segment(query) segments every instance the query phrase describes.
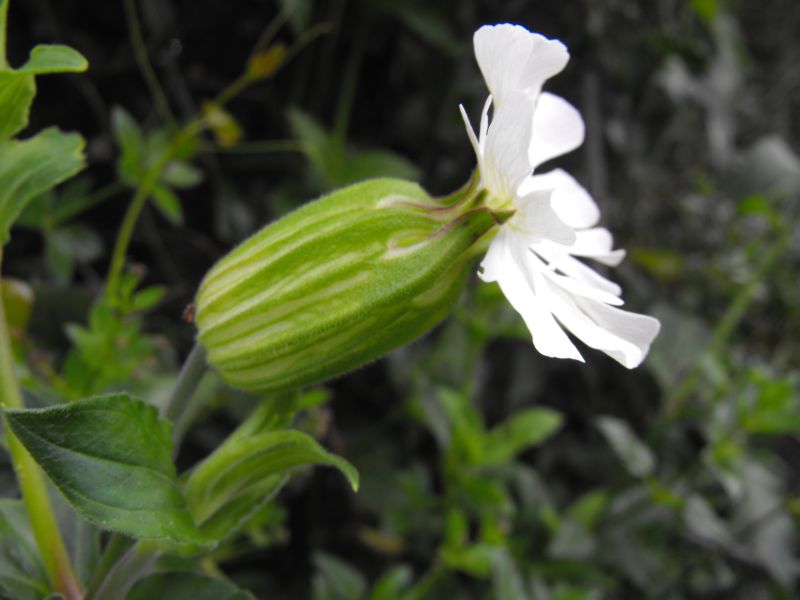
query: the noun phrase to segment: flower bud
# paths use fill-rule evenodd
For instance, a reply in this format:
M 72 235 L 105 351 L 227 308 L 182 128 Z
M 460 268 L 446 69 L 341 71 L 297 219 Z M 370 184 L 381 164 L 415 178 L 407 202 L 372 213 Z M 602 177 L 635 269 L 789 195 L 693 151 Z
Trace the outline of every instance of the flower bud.
M 217 263 L 202 281 L 195 304 L 199 340 L 207 351 L 208 361 L 230 385 L 252 391 L 280 390 L 318 382 L 352 370 L 423 334 L 448 314 L 463 285 L 473 257 L 483 250 L 476 242 L 497 225 L 496 216 L 486 207 L 476 207 L 467 194 L 441 200 L 431 199 L 418 185 L 401 180 L 377 179 L 347 187 L 301 207 L 253 235 Z

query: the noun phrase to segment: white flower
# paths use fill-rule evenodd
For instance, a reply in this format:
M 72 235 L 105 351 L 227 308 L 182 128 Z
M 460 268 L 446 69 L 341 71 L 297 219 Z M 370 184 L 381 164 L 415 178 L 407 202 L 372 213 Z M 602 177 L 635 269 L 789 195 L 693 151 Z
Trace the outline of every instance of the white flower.
M 497 283 L 515 310 L 523 317 L 537 350 L 546 356 L 584 360 L 564 331 L 562 326 L 589 346 L 606 353 L 630 369 L 642 363 L 661 325 L 655 318 L 615 308 L 623 304 L 619 287 L 579 260 L 586 257 L 609 266 L 616 266 L 624 259 L 624 250 L 614 250 L 612 237 L 607 229 L 596 227 L 601 212 L 587 191 L 565 172 L 558 169 L 539 175 L 531 174 L 540 164 L 578 147 L 584 141 L 584 122 L 576 109 L 560 97 L 540 91 L 545 80 L 561 71 L 569 60 L 564 44 L 527 31 L 521 26 L 506 24 L 479 28 L 474 39 L 476 57 L 490 91 L 481 119 L 479 133 L 476 137 L 462 106 L 467 131 L 476 153 L 482 187 L 490 193 L 487 203 L 492 209 L 516 211 L 500 228 L 481 264 L 481 279 Z M 494 111 L 489 123 L 489 107 Z

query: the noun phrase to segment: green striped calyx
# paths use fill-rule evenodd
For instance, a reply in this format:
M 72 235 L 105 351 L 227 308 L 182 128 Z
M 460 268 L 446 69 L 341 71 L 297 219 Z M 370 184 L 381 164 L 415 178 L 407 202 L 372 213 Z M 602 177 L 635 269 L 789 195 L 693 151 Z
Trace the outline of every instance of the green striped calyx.
M 205 347 L 209 362 L 231 386 L 257 392 L 288 389 L 321 381 L 352 370 L 425 333 L 448 314 L 463 285 L 475 255 L 481 252 L 498 222 L 498 216 L 476 202 L 469 189 L 448 199 L 432 199 L 417 185 L 403 180 L 375 179 L 347 187 L 309 203 L 257 232 L 220 260 L 205 276 L 194 303 L 199 342 Z

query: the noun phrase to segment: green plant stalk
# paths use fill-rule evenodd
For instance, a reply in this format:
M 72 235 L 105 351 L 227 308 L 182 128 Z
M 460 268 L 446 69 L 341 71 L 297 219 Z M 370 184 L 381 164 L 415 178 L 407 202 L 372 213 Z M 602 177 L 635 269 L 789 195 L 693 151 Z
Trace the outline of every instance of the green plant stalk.
M 173 422 L 173 438 L 176 450 L 179 439 L 185 429 L 184 417 L 191 402 L 195 390 L 201 379 L 208 369 L 206 361 L 206 353 L 204 348 L 196 342 L 190 353 L 183 364 L 172 393 L 164 408 L 164 415 Z
M 106 578 L 117 563 L 134 544 L 134 540 L 119 533 L 113 533 L 110 538 L 106 546 L 98 564 L 94 571 L 87 593 L 87 599 L 93 598 L 103 584 Z
M 106 296 L 113 300 L 116 295 L 133 231 L 140 214 L 168 163 L 173 159 L 176 152 L 185 142 L 200 131 L 205 126 L 201 118 L 190 122 L 179 132 L 157 160 L 151 164 L 141 182 L 137 188 L 125 214 L 117 236 L 112 254 L 106 286 Z
M 713 336 L 704 353 L 705 356 L 718 353 L 727 342 L 742 319 L 756 295 L 761 282 L 776 265 L 781 257 L 787 249 L 790 238 L 786 231 L 779 231 L 777 240 L 768 247 L 754 273 L 734 298 L 713 332 Z M 667 398 L 665 412 L 668 423 L 679 414 L 689 396 L 694 392 L 701 380 L 701 370 L 696 364 L 671 395 Z
M 0 0 L 0 70 L 7 68 L 8 65 L 6 57 L 6 36 L 7 28 L 6 28 L 9 0 Z
M 5 428 L 7 443 L 18 482 L 39 551 L 52 586 L 68 600 L 80 600 L 83 596 L 59 530 L 58 526 L 48 494 L 46 482 L 39 467 L 6 423 Z M 13 369 L 13 359 L 2 298 L 0 298 L 0 405 L 4 408 L 25 408 Z M 0 249 L 0 265 L 2 262 L 2 249 Z
M 137 581 L 150 572 L 159 554 L 159 549 L 153 541 L 139 541 L 127 551 L 108 573 L 106 577 L 95 593 L 89 594 L 85 600 L 117 600 L 124 598 Z
M 158 110 L 164 120 L 172 126 L 176 121 L 170 107 L 165 93 L 160 84 L 148 57 L 134 0 L 124 0 L 124 7 L 132 46 L 137 64 Z
M 349 57 L 336 110 L 334 128 L 334 132 L 339 142 L 343 145 L 346 138 L 355 97 L 356 88 L 367 41 L 367 34 L 370 29 L 368 23 L 363 23 L 359 30 Z

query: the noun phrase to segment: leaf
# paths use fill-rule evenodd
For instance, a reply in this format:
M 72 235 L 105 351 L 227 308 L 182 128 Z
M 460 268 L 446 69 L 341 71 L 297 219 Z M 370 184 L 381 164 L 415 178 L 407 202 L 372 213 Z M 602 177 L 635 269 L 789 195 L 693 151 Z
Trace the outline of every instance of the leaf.
M 18 600 L 37 600 L 45 596 L 50 589 L 44 567 L 40 560 L 29 522 L 26 510 L 22 502 L 18 500 L 2 499 L 0 503 L 0 595 Z
M 693 494 L 686 502 L 683 512 L 683 517 L 687 528 L 701 539 L 715 543 L 724 548 L 732 547 L 736 543 L 727 525 L 717 514 L 709 503 L 701 496 Z
M 527 600 L 527 596 L 525 592 L 522 577 L 516 564 L 511 554 L 507 551 L 499 551 L 495 557 L 492 576 L 493 598 L 497 600 Z
M 178 196 L 167 187 L 163 185 L 156 185 L 152 191 L 152 195 L 155 206 L 163 216 L 175 225 L 179 225 L 183 223 L 183 210 Z
M 9 138 L 27 126 L 30 108 L 36 92 L 36 88 L 33 76 L 27 75 L 19 75 L 11 71 L 0 71 L 0 142 Z
M 644 477 L 653 473 L 655 466 L 655 459 L 651 451 L 638 437 L 632 430 L 627 423 L 614 417 L 604 416 L 596 420 L 597 426 L 630 473 L 636 477 Z
M 131 311 L 144 311 L 154 307 L 156 305 L 162 300 L 166 293 L 167 289 L 163 286 L 150 286 L 141 290 L 134 295 L 131 304 Z
M 316 174 L 326 187 L 331 187 L 341 180 L 345 165 L 344 149 L 312 116 L 297 108 L 291 108 L 287 113 L 291 132 L 299 141 Z
M 121 178 L 126 184 L 135 186 L 141 175 L 141 165 L 144 159 L 144 152 L 145 142 L 143 133 L 131 115 L 121 107 L 116 106 L 112 109 L 111 118 L 111 126 L 113 135 L 120 148 L 121 152 L 117 162 L 117 170 Z
M 395 2 L 391 0 L 381 0 L 378 4 L 379 8 L 399 19 L 404 25 L 431 44 L 450 55 L 455 57 L 463 52 L 463 44 L 453 32 L 444 18 L 430 4 L 417 2 Z
M 562 423 L 561 414 L 549 409 L 540 408 L 525 410 L 514 415 L 488 432 L 485 439 L 485 449 L 482 464 L 501 464 L 511 459 L 520 452 L 530 447 L 541 443 L 558 431 Z
M 395 600 L 403 597 L 403 593 L 409 588 L 413 580 L 413 572 L 409 566 L 401 564 L 393 567 L 383 574 L 373 587 L 368 596 L 368 600 Z
M 698 15 L 708 24 L 712 24 L 719 11 L 717 0 L 689 0 L 689 3 Z
M 88 62 L 81 53 L 67 46 L 46 44 L 34 47 L 27 62 L 14 71 L 18 73 L 34 75 L 69 72 L 85 72 L 88 68 Z
M 164 539 L 180 543 L 201 543 L 205 541 L 193 523 L 177 484 L 175 469 L 171 457 L 171 441 L 168 423 L 160 421 L 154 407 L 123 393 L 119 393 L 80 400 L 69 404 L 40 409 L 5 410 L 5 415 L 11 428 L 45 472 L 74 508 L 87 519 L 101 527 L 139 538 Z
M 249 592 L 240 589 L 230 582 L 191 572 L 171 572 L 151 575 L 137 582 L 128 594 L 125 600 L 152 600 L 158 598 L 173 600 L 256 600 Z
M 30 318 L 34 301 L 34 295 L 33 290 L 27 282 L 7 277 L 3 277 L 0 281 L 0 296 L 4 310 L 7 323 L 12 332 L 22 332 L 27 328 Z
M 190 163 L 183 161 L 176 160 L 169 163 L 162 174 L 162 181 L 172 187 L 182 189 L 194 187 L 203 181 L 203 175 L 202 171 Z
M 249 79 L 256 80 L 267 78 L 273 75 L 282 67 L 287 55 L 287 47 L 281 43 L 277 43 L 272 46 L 252 56 L 248 62 L 246 74 Z
M 287 14 L 290 26 L 295 34 L 301 33 L 308 27 L 314 0 L 280 0 L 281 11 Z
M 223 148 L 228 148 L 234 146 L 242 138 L 243 134 L 242 128 L 233 116 L 220 105 L 206 100 L 202 105 L 202 111 L 205 119 L 212 132 L 217 143 Z
M 85 140 L 77 134 L 65 134 L 54 128 L 49 128 L 24 141 L 11 140 L 0 143 L 0 244 L 5 244 L 9 238 L 10 229 L 17 217 L 29 201 L 45 191 L 78 172 L 84 165 L 83 149 Z
M 451 451 L 456 450 L 460 451 L 468 463 L 473 464 L 480 462 L 484 448 L 484 426 L 480 414 L 472 405 L 469 398 L 462 392 L 447 388 L 442 388 L 437 395 L 437 398 L 447 414 L 450 424 Z
M 251 435 L 233 435 L 191 473 L 183 488 L 192 514 L 205 534 L 215 539 L 222 539 L 240 527 L 250 516 L 279 491 L 286 481 L 290 470 L 299 466 L 312 464 L 333 466 L 339 469 L 347 478 L 354 490 L 358 488 L 358 472 L 349 462 L 326 451 L 312 438 L 303 432 L 290 430 L 258 433 Z
M 373 149 L 358 151 L 348 160 L 342 184 L 353 183 L 376 177 L 394 177 L 411 180 L 419 179 L 420 172 L 418 168 L 406 158 L 396 153 L 384 150 Z
M 314 562 L 318 571 L 314 578 L 315 590 L 320 587 L 325 588 L 327 593 L 322 597 L 340 600 L 356 600 L 364 595 L 366 588 L 366 581 L 361 573 L 353 567 L 337 557 L 318 551 L 314 556 Z M 314 594 L 316 599 L 318 594 Z

